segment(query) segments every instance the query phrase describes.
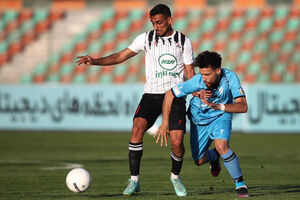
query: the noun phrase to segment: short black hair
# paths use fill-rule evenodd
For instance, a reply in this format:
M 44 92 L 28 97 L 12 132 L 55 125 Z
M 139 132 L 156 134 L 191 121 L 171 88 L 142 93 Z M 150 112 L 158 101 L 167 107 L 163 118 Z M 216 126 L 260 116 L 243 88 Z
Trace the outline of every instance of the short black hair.
M 194 62 L 194 67 L 205 68 L 211 67 L 212 69 L 216 69 L 221 67 L 222 57 L 217 52 L 211 51 L 204 51 L 200 53 L 199 53 Z
M 166 17 L 169 18 L 167 17 L 171 17 L 171 13 L 170 9 L 167 5 L 163 4 L 159 4 L 157 5 L 150 10 L 150 16 L 153 16 L 158 14 L 162 14 Z

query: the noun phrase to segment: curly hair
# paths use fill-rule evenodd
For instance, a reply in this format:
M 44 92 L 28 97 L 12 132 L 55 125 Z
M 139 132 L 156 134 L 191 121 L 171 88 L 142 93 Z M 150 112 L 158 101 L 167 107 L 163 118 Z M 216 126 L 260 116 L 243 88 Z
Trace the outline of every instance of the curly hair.
M 222 57 L 217 52 L 211 51 L 204 51 L 200 53 L 199 53 L 195 60 L 193 64 L 195 66 L 193 67 L 206 68 L 211 67 L 212 69 L 216 69 L 221 67 Z

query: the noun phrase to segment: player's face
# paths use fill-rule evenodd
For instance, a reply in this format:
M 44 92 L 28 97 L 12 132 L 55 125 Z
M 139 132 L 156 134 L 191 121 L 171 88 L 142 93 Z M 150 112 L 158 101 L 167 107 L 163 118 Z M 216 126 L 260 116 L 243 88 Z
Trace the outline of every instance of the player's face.
M 216 84 L 221 73 L 221 68 L 214 69 L 210 67 L 206 68 L 200 68 L 200 72 L 202 76 L 203 80 L 203 81 L 208 88 L 212 87 L 215 83 Z
M 159 36 L 170 36 L 167 34 L 171 34 L 167 32 L 170 30 L 172 19 L 171 17 L 166 17 L 165 15 L 161 14 L 156 14 L 158 15 L 150 16 L 150 19 L 153 26 L 156 31 L 156 34 Z

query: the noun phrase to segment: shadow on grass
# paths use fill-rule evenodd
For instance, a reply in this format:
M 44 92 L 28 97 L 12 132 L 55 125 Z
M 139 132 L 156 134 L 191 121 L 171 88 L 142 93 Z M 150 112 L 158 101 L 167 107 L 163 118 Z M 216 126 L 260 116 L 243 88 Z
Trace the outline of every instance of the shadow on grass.
M 295 186 L 287 185 L 284 185 L 280 186 L 268 186 L 261 188 L 263 187 L 251 187 L 249 188 L 249 192 L 251 196 L 251 197 L 260 196 L 266 196 L 280 194 L 296 193 L 300 193 L 300 185 L 293 185 Z M 257 191 L 252 194 L 251 195 L 251 190 L 253 190 Z

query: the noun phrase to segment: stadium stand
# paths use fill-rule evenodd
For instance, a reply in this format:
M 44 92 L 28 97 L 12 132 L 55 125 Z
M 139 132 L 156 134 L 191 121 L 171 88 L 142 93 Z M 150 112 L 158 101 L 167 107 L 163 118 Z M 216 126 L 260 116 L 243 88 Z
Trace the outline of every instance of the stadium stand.
M 21 52 L 25 47 L 36 39 L 39 35 L 48 30 L 55 21 L 63 19 L 64 13 L 65 12 L 51 11 L 48 9 L 42 9 L 36 10 L 29 9 L 25 10 L 17 11 L 13 10 L 3 11 L 1 15 L 0 28 L 0 67 L 6 63 L 13 57 Z
M 204 9 L 174 10 L 174 28 L 188 35 L 191 39 L 196 53 L 205 50 L 214 50 L 220 52 L 223 58 L 223 66 L 237 72 L 243 82 L 252 83 L 256 82 L 263 83 L 272 82 L 276 83 L 280 82 L 287 83 L 300 82 L 300 9 L 286 6 L 279 6 L 275 7 L 265 7 L 249 9 L 244 8 L 214 7 Z M 141 82 L 145 81 L 143 53 L 117 66 L 99 67 L 76 66 L 74 58 L 79 55 L 89 55 L 97 57 L 121 50 L 127 47 L 136 36 L 146 30 L 153 29 L 144 10 L 128 10 L 104 9 L 99 18 L 94 19 L 82 33 L 76 35 L 57 52 L 50 55 L 45 63 L 37 65 L 30 75 L 26 74 L 19 80 L 23 83 L 31 82 L 36 83 L 52 82 L 75 83 L 106 83 Z M 46 31 L 55 20 L 61 20 L 64 13 L 54 13 L 49 10 L 34 11 L 28 10 L 19 12 L 5 12 L 1 14 L 0 34 L 0 66 L 9 62 L 10 58 L 21 51 L 24 45 L 33 41 L 36 36 Z

